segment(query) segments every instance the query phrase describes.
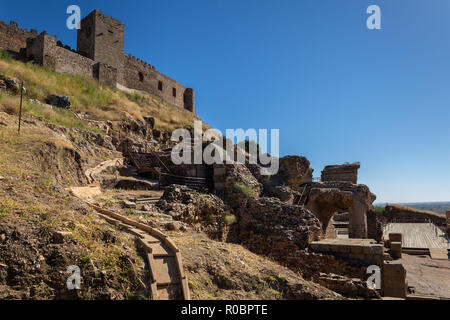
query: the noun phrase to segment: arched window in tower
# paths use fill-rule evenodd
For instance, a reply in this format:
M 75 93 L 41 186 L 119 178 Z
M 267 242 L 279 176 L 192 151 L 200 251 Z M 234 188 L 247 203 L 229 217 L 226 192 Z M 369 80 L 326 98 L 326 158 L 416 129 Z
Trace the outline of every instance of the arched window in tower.
M 158 89 L 159 91 L 163 91 L 163 82 L 162 81 L 158 81 Z

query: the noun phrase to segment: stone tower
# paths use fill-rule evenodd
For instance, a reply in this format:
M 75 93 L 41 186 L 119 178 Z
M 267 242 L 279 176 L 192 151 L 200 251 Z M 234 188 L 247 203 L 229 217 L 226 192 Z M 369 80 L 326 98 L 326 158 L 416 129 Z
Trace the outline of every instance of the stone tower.
M 124 56 L 124 24 L 117 20 L 104 14 L 98 10 L 94 10 L 81 21 L 81 27 L 78 31 L 77 38 L 77 52 L 97 62 L 109 65 L 117 70 L 117 82 L 123 82 Z

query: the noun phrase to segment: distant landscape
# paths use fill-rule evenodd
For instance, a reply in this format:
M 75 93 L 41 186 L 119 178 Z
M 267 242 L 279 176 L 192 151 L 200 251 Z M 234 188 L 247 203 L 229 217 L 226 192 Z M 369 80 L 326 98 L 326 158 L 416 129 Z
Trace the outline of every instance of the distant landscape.
M 419 202 L 417 203 L 394 203 L 392 204 L 396 204 L 409 207 L 414 209 L 430 211 L 435 212 L 441 214 L 445 214 L 447 210 L 450 211 L 450 202 Z M 383 203 L 378 203 L 374 205 L 377 206 L 384 206 L 387 204 Z

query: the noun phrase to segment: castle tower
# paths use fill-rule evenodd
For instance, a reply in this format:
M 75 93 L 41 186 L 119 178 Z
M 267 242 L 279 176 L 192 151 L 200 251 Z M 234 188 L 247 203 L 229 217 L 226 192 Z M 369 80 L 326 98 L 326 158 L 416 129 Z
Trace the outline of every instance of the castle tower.
M 79 53 L 97 62 L 104 63 L 117 69 L 117 81 L 121 82 L 123 78 L 124 60 L 124 24 L 117 20 L 104 14 L 98 10 L 94 10 L 81 21 L 81 27 L 78 31 L 77 38 L 77 49 Z

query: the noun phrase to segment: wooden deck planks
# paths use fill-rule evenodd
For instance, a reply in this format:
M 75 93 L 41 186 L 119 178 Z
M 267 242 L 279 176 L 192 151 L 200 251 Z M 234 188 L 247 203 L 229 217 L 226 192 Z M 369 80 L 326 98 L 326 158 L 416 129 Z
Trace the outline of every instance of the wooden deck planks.
M 391 223 L 385 226 L 384 225 L 383 236 L 386 241 L 389 237 L 389 233 L 403 233 L 403 248 L 433 248 L 450 249 L 450 244 L 444 232 L 437 228 L 433 224 L 425 223 Z

